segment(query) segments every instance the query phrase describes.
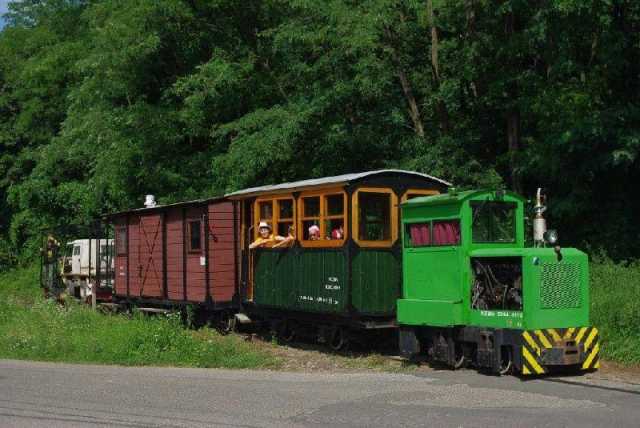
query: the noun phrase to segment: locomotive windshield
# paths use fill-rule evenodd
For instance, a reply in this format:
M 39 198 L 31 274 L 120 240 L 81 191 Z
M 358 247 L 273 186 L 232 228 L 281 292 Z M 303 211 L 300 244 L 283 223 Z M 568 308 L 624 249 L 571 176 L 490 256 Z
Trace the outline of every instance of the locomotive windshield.
M 473 218 L 472 227 L 473 243 L 512 243 L 516 241 L 516 204 L 508 202 L 479 201 L 471 203 Z

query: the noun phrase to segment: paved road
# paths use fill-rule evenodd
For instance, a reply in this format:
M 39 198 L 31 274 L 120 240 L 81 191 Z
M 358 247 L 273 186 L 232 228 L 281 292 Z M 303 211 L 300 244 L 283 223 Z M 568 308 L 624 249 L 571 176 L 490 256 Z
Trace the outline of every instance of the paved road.
M 130 368 L 40 363 L 0 360 L 0 427 L 24 427 L 169 426 L 292 427 L 313 426 L 352 427 L 361 426 L 498 427 L 597 427 L 640 426 L 640 384 L 606 381 L 593 377 L 568 377 L 528 381 L 510 377 L 491 377 L 469 372 L 432 371 L 418 375 L 363 373 L 338 374 L 160 368 Z

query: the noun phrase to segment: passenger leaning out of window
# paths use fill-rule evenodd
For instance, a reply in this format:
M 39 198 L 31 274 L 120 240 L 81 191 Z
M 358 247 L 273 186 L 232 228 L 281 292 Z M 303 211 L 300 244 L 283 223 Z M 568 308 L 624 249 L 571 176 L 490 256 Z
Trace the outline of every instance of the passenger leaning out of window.
M 293 226 L 289 226 L 288 228 L 288 232 L 287 237 L 282 240 L 277 242 L 272 248 L 292 247 L 290 246 L 292 246 L 295 240 L 295 230 Z
M 337 228 L 333 229 L 331 233 L 331 239 L 337 240 L 341 240 L 344 239 L 344 229 L 342 224 L 340 224 Z
M 320 228 L 316 225 L 315 224 L 311 226 L 308 229 L 309 240 L 319 240 L 321 239 L 320 232 Z
M 278 246 L 282 246 L 278 244 L 289 243 L 292 239 L 291 235 L 286 238 L 272 233 L 271 226 L 267 222 L 261 221 L 258 226 L 259 232 L 259 236 L 249 247 L 250 249 L 261 248 L 269 248 Z

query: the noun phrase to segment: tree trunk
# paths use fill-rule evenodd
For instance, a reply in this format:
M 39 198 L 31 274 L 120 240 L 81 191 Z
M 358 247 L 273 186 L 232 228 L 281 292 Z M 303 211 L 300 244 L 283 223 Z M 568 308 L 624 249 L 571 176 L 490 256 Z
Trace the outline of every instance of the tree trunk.
M 518 168 L 518 154 L 520 147 L 520 114 L 517 106 L 518 96 L 518 90 L 517 83 L 514 82 L 509 85 L 507 102 L 511 105 L 507 108 L 506 117 L 506 128 L 510 177 L 512 189 L 518 193 L 522 193 L 522 185 Z M 505 33 L 508 39 L 512 37 L 515 32 L 515 17 L 512 10 L 505 15 Z
M 518 110 L 514 108 L 508 111 L 506 121 L 507 129 L 506 129 L 508 145 L 509 161 L 510 177 L 513 190 L 518 193 L 522 193 L 522 186 L 519 173 L 518 172 L 518 161 L 517 157 L 520 146 L 520 134 L 519 130 L 520 122 L 520 115 Z
M 385 34 L 389 40 L 390 48 L 392 59 L 396 68 L 396 72 L 400 81 L 404 96 L 407 102 L 409 115 L 412 121 L 415 133 L 423 139 L 425 135 L 424 130 L 424 125 L 422 121 L 418 105 L 410 83 L 408 78 L 402 67 L 399 56 L 393 44 L 393 40 L 391 32 L 388 28 L 385 28 Z
M 427 0 L 427 10 L 428 24 L 431 29 L 431 50 L 430 54 L 432 71 L 434 82 L 434 87 L 437 91 L 441 84 L 441 79 L 439 61 L 439 37 L 435 19 L 432 0 Z M 441 99 L 437 103 L 437 109 L 441 127 L 443 131 L 448 132 L 449 130 L 449 115 L 445 104 Z

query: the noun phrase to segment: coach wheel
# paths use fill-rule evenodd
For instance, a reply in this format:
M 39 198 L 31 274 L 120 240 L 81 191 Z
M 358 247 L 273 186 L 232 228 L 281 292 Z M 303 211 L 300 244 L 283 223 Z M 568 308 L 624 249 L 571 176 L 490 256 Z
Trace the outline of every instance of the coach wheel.
M 279 332 L 279 338 L 284 342 L 289 343 L 294 341 L 296 334 L 295 325 L 291 320 L 287 320 L 282 323 L 281 328 Z
M 500 375 L 506 375 L 510 373 L 513 367 L 513 363 L 512 352 L 511 347 L 505 347 L 507 346 L 501 348 L 501 354 L 499 372 Z
M 216 330 L 222 335 L 227 335 L 233 331 L 235 327 L 235 317 L 231 314 L 224 312 L 221 317 L 216 324 Z
M 347 333 L 345 328 L 339 326 L 334 328 L 331 335 L 331 339 L 329 343 L 332 350 L 337 351 L 343 350 L 347 346 L 348 340 Z

